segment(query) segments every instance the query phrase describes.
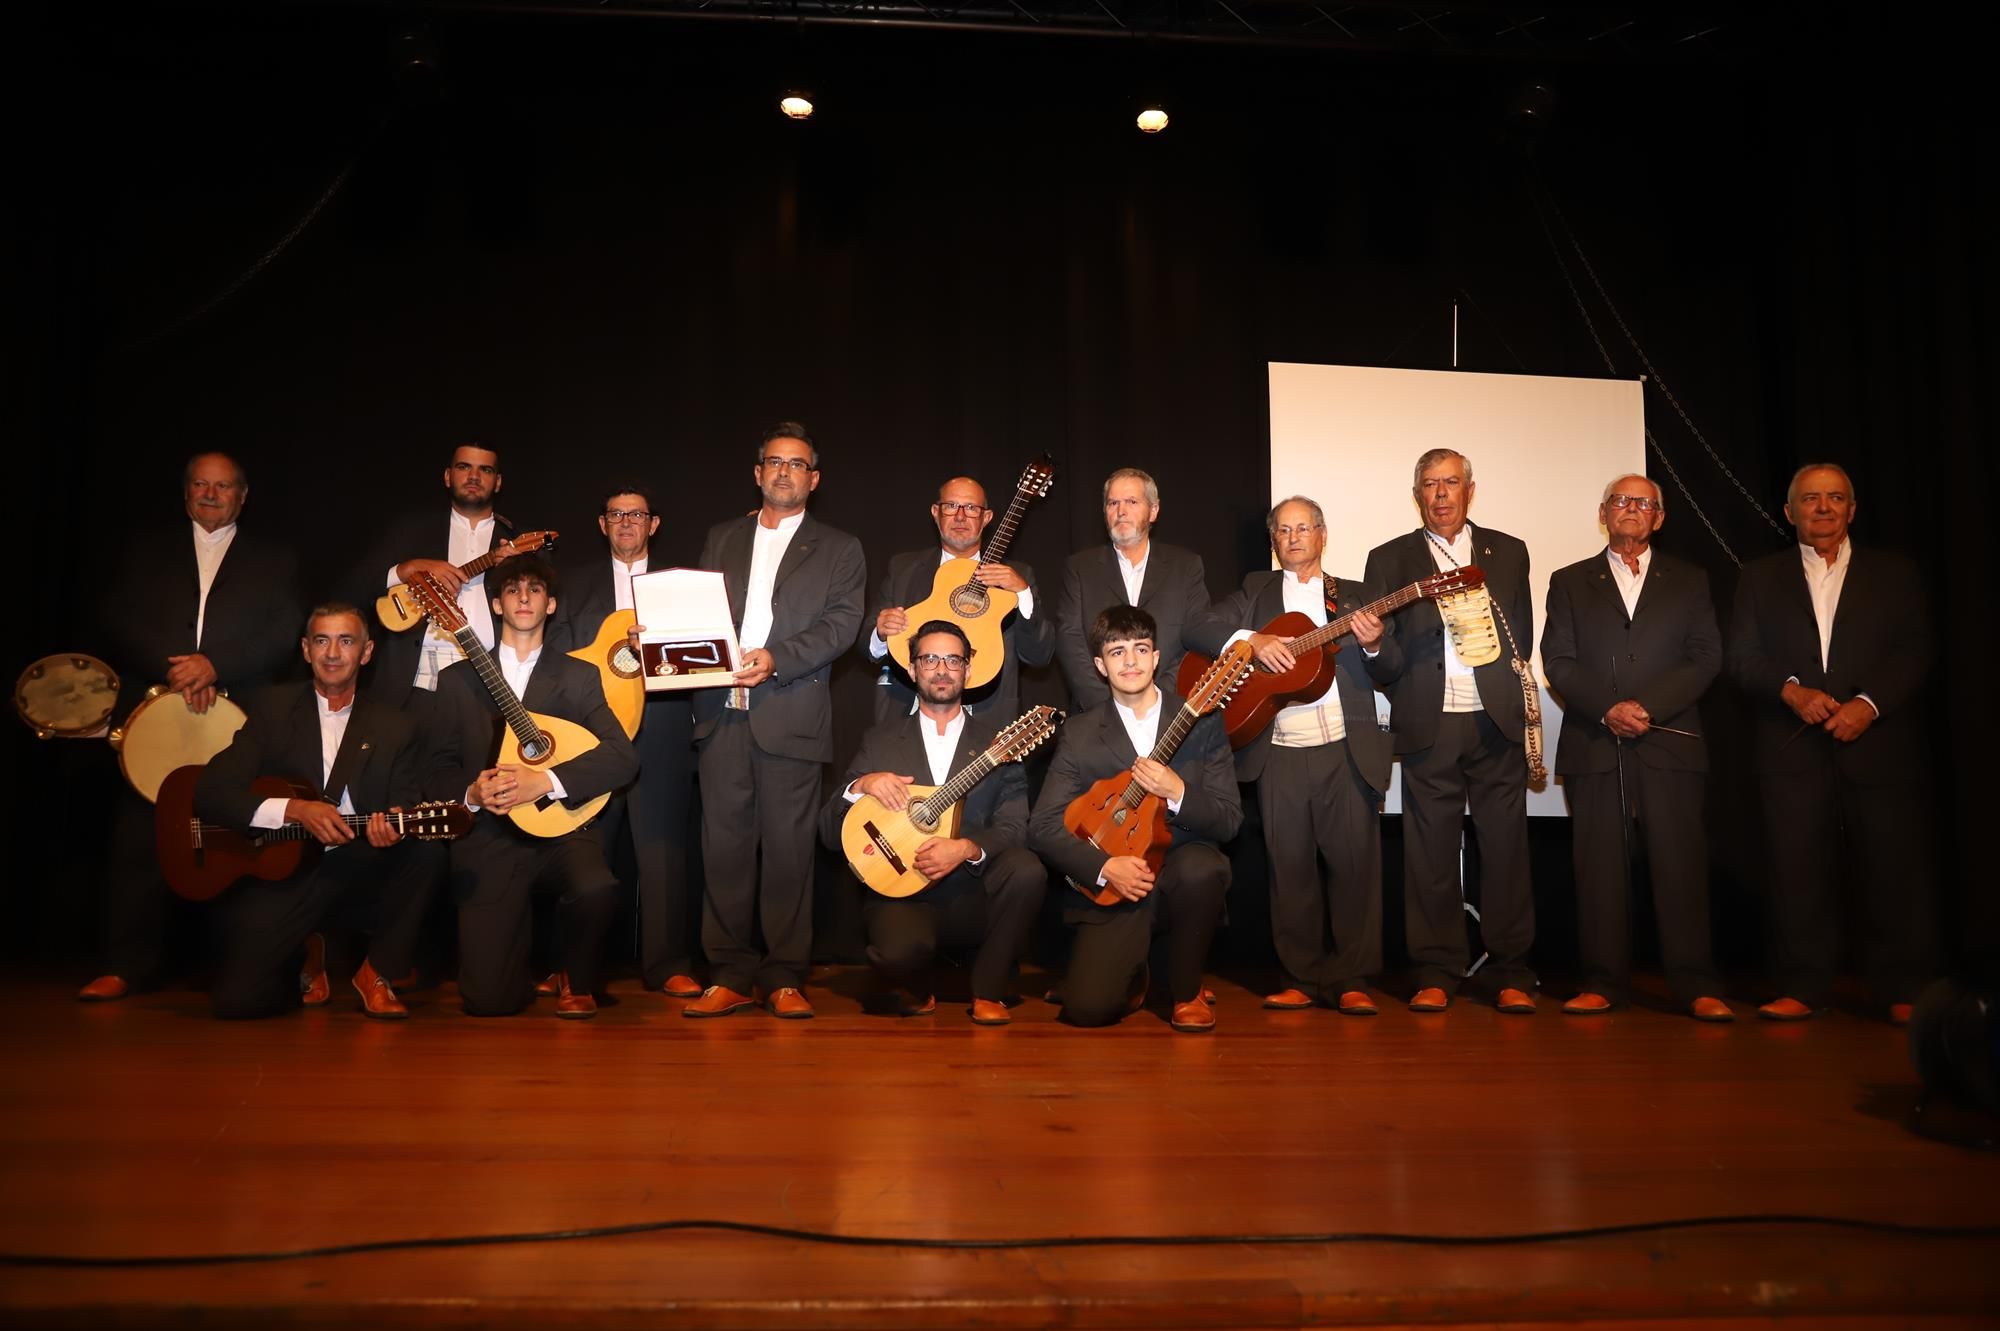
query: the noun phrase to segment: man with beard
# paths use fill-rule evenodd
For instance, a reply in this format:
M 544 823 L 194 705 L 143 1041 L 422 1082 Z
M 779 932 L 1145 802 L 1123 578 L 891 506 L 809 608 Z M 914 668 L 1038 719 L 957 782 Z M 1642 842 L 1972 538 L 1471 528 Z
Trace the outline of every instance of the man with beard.
M 1160 512 L 1160 492 L 1152 476 L 1134 467 L 1114 471 L 1104 484 L 1102 498 L 1109 545 L 1080 551 L 1067 561 L 1061 604 L 1057 610 L 1058 656 L 1074 708 L 1079 712 L 1104 702 L 1110 693 L 1093 659 L 1087 635 L 1099 615 L 1112 606 L 1131 606 L 1146 610 L 1156 627 L 1157 677 L 1169 688 L 1173 687 L 1184 651 L 1183 632 L 1210 604 L 1202 559 L 1191 551 L 1152 539 L 1151 532 Z
M 733 688 L 699 689 L 693 706 L 702 799 L 702 843 L 706 871 L 702 946 L 711 966 L 711 985 L 682 1014 L 694 1018 L 715 1018 L 753 1006 L 759 988 L 773 1016 L 809 1019 L 814 1011 L 802 991 L 810 963 L 815 827 L 801 812 L 819 805 L 820 766 L 833 758 L 830 676 L 832 661 L 854 641 L 862 620 L 866 572 L 863 550 L 856 538 L 820 523 L 807 512 L 807 500 L 821 480 L 818 451 L 802 425 L 787 421 L 764 431 L 752 473 L 762 499 L 757 512 L 718 524 L 708 533 L 699 566 L 722 572 L 743 658 Z
M 332 919 L 372 900 L 379 929 L 352 982 L 367 1016 L 394 1019 L 408 1016 L 387 978 L 407 972 L 426 899 L 446 852 L 442 843 L 404 842 L 384 816 L 417 802 L 421 776 L 417 729 L 403 713 L 373 700 L 356 699 L 356 681 L 373 648 L 362 612 L 342 602 L 314 608 L 299 644 L 313 682 L 277 686 L 257 701 L 230 746 L 208 764 L 196 785 L 197 815 L 249 836 L 300 823 L 326 851 L 285 882 L 242 881 L 221 901 L 223 952 L 211 995 L 214 1013 L 221 1018 L 261 1017 L 330 1000 L 321 931 Z M 278 776 L 312 793 L 294 798 L 264 798 L 251 791 L 253 781 Z M 369 813 L 361 844 L 341 816 Z
M 876 611 L 867 618 L 868 636 L 861 646 L 870 661 L 880 663 L 884 672 L 877 692 L 876 719 L 882 721 L 908 715 L 917 701 L 912 682 L 890 658 L 888 642 L 909 628 L 907 608 L 929 598 L 939 566 L 958 558 L 978 559 L 985 530 L 995 518 L 982 485 L 967 476 L 945 481 L 929 511 L 938 531 L 940 545 L 893 556 L 875 594 Z M 1053 655 L 1055 640 L 1053 617 L 1038 595 L 1031 568 L 1020 560 L 982 564 L 973 575 L 982 585 L 1016 593 L 1019 607 L 1003 627 L 1004 662 L 998 675 L 979 689 L 966 691 L 965 705 L 1004 723 L 1019 714 L 1019 664 L 1046 665 Z
M 113 723 L 119 726 L 150 684 L 162 681 L 196 713 L 206 713 L 221 692 L 243 699 L 277 678 L 291 652 L 299 601 L 293 552 L 240 529 L 239 519 L 248 497 L 247 475 L 232 457 L 219 452 L 191 457 L 183 472 L 183 505 L 189 524 L 132 542 L 99 617 L 122 685 Z M 103 954 L 107 970 L 79 991 L 83 1001 L 113 1001 L 158 978 L 164 960 L 169 894 L 157 871 L 152 805 L 128 787 L 119 793 L 109 858 Z
M 1785 512 L 1797 532 L 1797 546 L 1745 565 L 1738 585 L 1728 651 L 1730 670 L 1756 708 L 1756 746 L 1771 857 L 1770 950 L 1779 996 L 1758 1009 L 1767 1020 L 1803 1020 L 1829 1001 L 1838 957 L 1840 866 L 1851 861 L 1859 866 L 1864 970 L 1873 998 L 1896 1024 L 1908 1023 L 1917 994 L 1936 969 L 1935 866 L 1921 728 L 1923 689 L 1934 652 L 1922 580 L 1913 562 L 1900 554 L 1852 544 L 1849 528 L 1857 507 L 1852 482 L 1837 464 L 1802 466 L 1790 484 Z
M 1024 845 L 1028 812 L 1025 776 L 1019 763 L 1005 763 L 974 787 L 964 798 L 958 838 L 930 838 L 917 849 L 915 867 L 932 885 L 908 899 L 867 896 L 868 958 L 878 977 L 890 986 L 900 1015 L 931 1015 L 936 1005 L 926 976 L 940 946 L 978 948 L 971 974 L 973 1022 L 984 1025 L 1006 1025 L 1015 968 L 1047 887 L 1046 869 Z M 841 791 L 823 809 L 820 832 L 828 845 L 837 848 L 846 811 L 862 795 L 872 796 L 893 812 L 908 808 L 912 781 L 941 785 L 988 748 L 1011 716 L 975 716 L 963 705 L 964 683 L 973 648 L 960 628 L 942 620 L 922 624 L 909 642 L 920 693 L 916 712 L 885 719 L 866 734 Z

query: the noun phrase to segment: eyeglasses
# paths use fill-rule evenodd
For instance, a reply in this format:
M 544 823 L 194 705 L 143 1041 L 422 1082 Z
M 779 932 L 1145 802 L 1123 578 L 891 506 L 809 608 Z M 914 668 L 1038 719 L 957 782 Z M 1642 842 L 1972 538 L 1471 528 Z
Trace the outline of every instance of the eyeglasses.
M 1663 503 L 1648 496 L 1639 496 L 1615 493 L 1606 498 L 1605 503 L 1613 509 L 1623 510 L 1629 507 L 1644 513 L 1663 508 Z
M 767 455 L 760 460 L 760 466 L 806 472 L 814 469 L 812 462 L 805 458 L 791 458 L 774 455 Z
M 985 505 L 981 504 L 947 501 L 939 501 L 936 506 L 940 513 L 947 516 L 962 514 L 971 517 L 978 517 L 987 511 Z
M 606 509 L 603 516 L 610 522 L 614 523 L 633 522 L 644 522 L 652 516 L 648 510 L 640 509 Z
M 962 671 L 968 667 L 969 657 L 958 654 L 943 654 L 927 653 L 913 656 L 913 663 L 922 668 L 931 669 L 943 666 L 955 671 Z
M 1315 531 L 1323 529 L 1323 524 L 1313 523 L 1296 527 L 1288 526 L 1278 526 L 1273 533 L 1280 540 L 1290 539 L 1293 535 L 1308 535 Z

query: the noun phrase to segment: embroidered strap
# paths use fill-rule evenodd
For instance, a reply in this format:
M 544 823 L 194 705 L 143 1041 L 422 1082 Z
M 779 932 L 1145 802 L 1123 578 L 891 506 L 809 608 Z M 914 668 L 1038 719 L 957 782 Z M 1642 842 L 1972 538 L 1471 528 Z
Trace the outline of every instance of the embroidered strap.
M 1547 779 L 1543 745 L 1543 722 L 1539 699 L 1539 688 L 1513 634 L 1503 609 L 1495 599 L 1490 608 L 1508 644 L 1510 667 L 1518 677 L 1522 689 L 1525 719 L 1524 748 L 1530 784 L 1538 788 L 1546 785 Z M 1457 568 L 1464 567 L 1436 535 L 1425 528 L 1426 538 Z

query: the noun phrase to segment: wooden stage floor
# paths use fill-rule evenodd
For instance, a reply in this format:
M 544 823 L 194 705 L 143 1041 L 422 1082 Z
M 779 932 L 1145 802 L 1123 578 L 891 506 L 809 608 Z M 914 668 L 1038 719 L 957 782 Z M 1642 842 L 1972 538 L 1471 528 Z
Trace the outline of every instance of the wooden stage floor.
M 1921 1140 L 1902 1125 L 1915 1088 L 1901 1031 L 1839 1012 L 1806 1024 L 1712 1027 L 1646 1008 L 1597 1019 L 1504 1017 L 1470 1002 L 1423 1020 L 1392 1004 L 1375 1020 L 1261 1011 L 1252 991 L 1221 981 L 1218 1033 L 1180 1037 L 1146 1013 L 1109 1032 L 1074 1032 L 1031 999 L 1009 1029 L 975 1029 L 956 1003 L 914 1021 L 862 1015 L 859 974 L 837 971 L 813 992 L 822 1015 L 796 1024 L 754 1014 L 698 1023 L 628 982 L 596 1022 L 462 1019 L 450 988 L 417 993 L 408 1023 L 371 1024 L 340 989 L 333 1008 L 241 1026 L 211 1022 L 200 994 L 179 990 L 86 1007 L 54 976 L 9 979 L 0 1108 L 0 1249 L 10 1254 L 198 1255 L 707 1218 L 862 1236 L 939 1239 L 1391 1232 L 1486 1235 L 1725 1215 L 1797 1213 L 1930 1225 L 2000 1224 L 2000 1158 Z M 9 1325 L 859 1327 L 1642 1326 L 1985 1327 L 2000 1325 L 2000 1243 L 1769 1223 L 1490 1247 L 1325 1242 L 966 1250 L 839 1246 L 713 1230 L 175 1268 L 82 1270 L 0 1265 L 0 1319 Z

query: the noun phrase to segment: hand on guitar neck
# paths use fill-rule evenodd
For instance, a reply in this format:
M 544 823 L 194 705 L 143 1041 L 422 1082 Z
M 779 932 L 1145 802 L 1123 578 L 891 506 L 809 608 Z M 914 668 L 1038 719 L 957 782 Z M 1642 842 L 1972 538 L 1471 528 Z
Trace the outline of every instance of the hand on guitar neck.
M 1259 665 L 1269 673 L 1282 674 L 1292 671 L 1299 660 L 1290 648 L 1291 639 L 1259 631 L 1250 635 L 1247 640 Z M 1382 621 L 1378 616 L 1364 611 L 1356 611 L 1351 617 L 1351 628 L 1356 640 L 1366 652 L 1378 651 L 1383 633 Z
M 355 836 L 336 806 L 325 801 L 291 797 L 285 804 L 284 822 L 301 824 L 321 845 L 338 846 L 352 842 Z M 401 841 L 401 835 L 391 827 L 385 814 L 377 811 L 369 817 L 365 830 L 367 843 L 378 849 L 384 849 Z M 389 811 L 399 813 L 401 809 L 397 806 Z

